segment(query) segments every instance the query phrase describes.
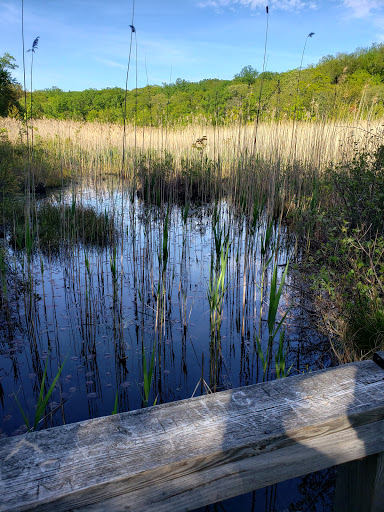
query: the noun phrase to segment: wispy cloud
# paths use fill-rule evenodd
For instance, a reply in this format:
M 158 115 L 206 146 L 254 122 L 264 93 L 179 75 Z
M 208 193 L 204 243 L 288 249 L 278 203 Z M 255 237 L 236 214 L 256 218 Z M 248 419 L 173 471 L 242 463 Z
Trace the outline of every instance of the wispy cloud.
M 106 65 L 106 66 L 116 68 L 122 69 L 126 69 L 127 66 L 123 64 L 112 60 L 96 57 L 95 58 L 96 61 Z
M 8 2 L 4 2 L 0 1 L 1 20 L 4 24 L 7 23 L 16 23 L 20 21 L 20 8 L 19 8 L 15 5 Z
M 343 0 L 344 6 L 348 8 L 353 17 L 358 18 L 364 18 L 370 15 L 375 11 L 384 10 L 384 4 L 383 0 Z
M 232 8 L 236 6 L 248 7 L 253 10 L 260 9 L 264 10 L 266 5 L 268 4 L 270 8 L 278 10 L 290 11 L 294 11 L 306 9 L 313 9 L 317 7 L 316 1 L 300 0 L 268 0 L 270 1 L 262 0 L 204 0 L 198 3 L 198 7 L 205 8 L 213 8 L 217 10 L 228 8 Z M 344 0 L 353 2 L 354 1 L 358 2 L 358 0 Z
M 382 12 L 382 14 L 378 16 L 376 15 L 374 18 L 374 26 L 376 30 L 376 41 L 380 43 L 384 43 L 384 12 Z

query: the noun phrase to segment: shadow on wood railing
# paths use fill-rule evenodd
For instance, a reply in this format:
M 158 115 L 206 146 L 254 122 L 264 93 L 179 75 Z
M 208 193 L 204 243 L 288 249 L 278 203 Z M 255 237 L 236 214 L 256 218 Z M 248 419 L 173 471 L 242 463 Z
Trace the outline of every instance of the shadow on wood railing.
M 0 440 L 0 511 L 12 510 L 67 511 L 81 510 L 98 511 L 172 511 L 189 510 L 341 463 L 336 489 L 335 512 L 384 512 L 384 371 L 372 361 L 363 361 L 325 370 L 116 415 L 58 427 L 35 433 Z

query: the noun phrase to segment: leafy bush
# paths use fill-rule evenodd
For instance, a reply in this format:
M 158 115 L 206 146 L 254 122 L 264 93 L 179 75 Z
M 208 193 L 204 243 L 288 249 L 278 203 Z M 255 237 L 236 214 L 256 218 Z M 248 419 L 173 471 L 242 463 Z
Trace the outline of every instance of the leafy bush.
M 350 223 L 352 229 L 362 225 L 371 226 L 373 231 L 384 232 L 384 145 L 381 145 L 371 154 L 367 152 L 359 152 L 357 151 L 352 161 L 340 164 L 334 168 L 329 170 L 329 179 L 334 186 L 342 203 L 342 208 L 346 217 Z
M 294 218 L 296 229 L 302 234 L 307 249 L 304 258 L 304 262 L 311 277 L 314 296 L 327 332 L 332 333 L 338 342 L 334 347 L 337 354 L 343 361 L 361 358 L 384 346 L 384 145 L 378 145 L 372 152 L 366 151 L 356 152 L 352 161 L 339 164 L 329 170 L 325 179 L 314 187 L 313 194 L 302 200 Z

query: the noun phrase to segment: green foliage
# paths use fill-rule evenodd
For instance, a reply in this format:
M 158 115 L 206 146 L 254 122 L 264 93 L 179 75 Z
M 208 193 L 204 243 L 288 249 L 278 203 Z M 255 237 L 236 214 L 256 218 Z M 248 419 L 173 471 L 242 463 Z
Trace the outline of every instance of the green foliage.
M 307 252 L 305 260 L 308 270 L 312 275 L 312 288 L 322 313 L 324 323 L 328 332 L 333 332 L 336 338 L 343 342 L 334 349 L 342 361 L 360 358 L 384 346 L 384 171 L 384 147 L 378 139 L 375 150 L 356 151 L 353 159 L 335 166 L 329 170 L 324 179 L 317 183 L 311 200 L 307 201 L 306 207 L 297 209 L 296 218 L 296 228 L 304 234 L 307 239 Z
M 37 401 L 35 415 L 33 425 L 30 424 L 28 416 L 24 411 L 17 398 L 16 393 L 14 396 L 28 430 L 28 432 L 32 432 L 36 430 L 42 418 L 47 405 L 49 399 L 53 391 L 63 369 L 67 356 L 58 371 L 45 397 L 44 398 L 45 381 L 47 372 L 47 368 L 49 357 L 47 357 L 40 388 L 39 396 Z
M 10 115 L 13 117 L 17 116 L 22 109 L 20 105 L 19 100 L 22 94 L 21 87 L 12 76 L 10 70 L 16 69 L 15 59 L 8 53 L 4 53 L 2 57 L 0 57 L 0 116 L 4 117 Z
M 285 319 L 287 313 L 286 312 L 275 328 L 277 312 L 280 301 L 285 280 L 288 272 L 289 262 L 287 262 L 280 283 L 279 287 L 277 289 L 277 264 L 274 265 L 272 276 L 270 291 L 269 302 L 268 317 L 267 322 L 269 334 L 270 339 L 272 340 L 281 327 L 282 324 Z
M 343 230 L 335 232 L 331 235 L 328 242 L 312 256 L 312 265 L 321 265 L 320 270 L 312 276 L 313 288 L 324 311 L 324 319 L 330 332 L 334 332 L 343 343 L 339 352 L 348 352 L 351 359 L 356 359 L 373 351 L 384 347 L 384 260 L 384 238 L 360 227 L 353 230 L 347 227 Z M 337 305 L 337 317 L 333 318 L 329 311 L 328 301 Z M 336 243 L 338 248 L 335 254 L 334 248 Z
M 250 121 L 266 119 L 318 119 L 325 115 L 337 117 L 353 117 L 363 95 L 367 106 L 365 115 L 384 115 L 384 44 L 377 44 L 365 49 L 359 49 L 352 53 L 325 57 L 316 65 L 301 70 L 299 84 L 297 78 L 297 70 L 280 73 L 265 71 L 259 74 L 251 65 L 246 66 L 230 80 L 208 79 L 192 83 L 179 78 L 174 83 L 148 86 L 127 92 L 127 120 L 138 124 L 151 126 L 185 124 L 193 117 L 205 118 L 209 122 L 224 124 L 229 117 L 239 116 Z M 33 92 L 33 112 L 28 112 L 29 117 L 39 117 L 107 122 L 123 122 L 124 112 L 124 89 L 117 88 L 65 92 L 55 88 Z M 293 101 L 291 92 L 298 90 L 297 98 Z
M 286 366 L 286 357 L 287 353 L 284 350 L 284 331 L 281 331 L 279 339 L 279 344 L 278 349 L 275 356 L 275 362 L 276 376 L 278 379 L 287 377 L 291 373 L 292 365 L 287 371 Z
M 74 206 L 48 203 L 44 203 L 37 210 L 35 214 L 35 221 L 38 226 L 38 241 L 36 234 L 36 227 L 32 232 L 27 218 L 21 204 L 10 212 L 10 225 L 12 239 L 17 249 L 25 249 L 30 256 L 35 249 L 37 241 L 41 250 L 56 253 L 62 248 L 78 242 L 88 245 L 104 246 L 114 242 L 115 228 L 113 218 L 108 218 L 102 213 L 98 213 L 92 208 L 74 204 Z
M 4 129 L 0 129 L 0 200 L 13 194 L 17 191 L 22 180 L 21 172 L 21 168 L 18 167 L 22 165 L 22 152 L 19 150 L 15 150 L 9 141 L 7 135 L 7 131 Z
M 285 366 L 285 362 L 286 354 L 283 350 L 284 336 L 284 331 L 280 330 L 288 312 L 285 313 L 280 320 L 276 323 L 278 309 L 289 265 L 288 261 L 286 265 L 280 281 L 280 285 L 277 287 L 277 262 L 275 261 L 272 272 L 272 276 L 270 288 L 268 314 L 267 320 L 268 334 L 268 338 L 266 350 L 264 354 L 261 344 L 260 336 L 256 335 L 256 344 L 257 350 L 263 369 L 263 381 L 265 380 L 267 373 L 270 357 L 273 347 L 274 338 L 280 333 L 280 338 L 278 350 L 275 357 L 276 361 L 276 374 L 278 378 L 284 377 L 289 374 L 290 369 L 286 373 Z M 262 271 L 262 279 L 261 288 L 263 288 L 264 274 L 273 256 L 271 256 L 264 264 Z M 277 255 L 277 248 L 275 248 L 275 255 Z
M 144 395 L 142 395 L 142 399 L 145 407 L 149 406 L 149 399 L 151 388 L 153 377 L 154 370 L 155 354 L 156 345 L 154 344 L 151 357 L 149 369 L 147 371 L 147 363 L 144 348 L 142 354 L 143 376 L 143 383 L 144 381 L 143 387 Z M 156 405 L 157 401 L 157 396 L 154 401 L 153 405 Z
M 24 142 L 19 142 L 11 144 L 8 138 L 7 130 L 0 128 L 0 202 L 6 198 L 12 198 L 18 192 L 24 192 L 27 186 L 28 148 Z M 59 156 L 54 148 L 49 143 L 43 142 L 40 138 L 36 138 L 33 153 L 33 158 L 29 163 L 32 182 L 36 191 L 43 191 L 50 187 L 56 187 L 62 185 L 63 180 L 67 180 L 68 173 L 65 167 L 63 168 Z
M 234 75 L 234 80 L 245 83 L 245 84 L 250 85 L 254 84 L 256 80 L 256 79 L 259 75 L 258 71 L 251 66 L 249 65 L 244 67 L 243 67 L 241 71 L 237 74 Z
M 207 296 L 210 308 L 211 324 L 211 330 L 220 329 L 220 325 L 222 316 L 222 306 L 225 293 L 226 292 L 225 279 L 230 243 L 227 237 L 220 246 L 220 258 L 217 263 L 216 268 L 212 266 L 207 291 Z
M 362 225 L 371 226 L 373 232 L 384 232 L 384 145 L 380 145 L 373 153 L 363 152 L 356 151 L 353 160 L 336 166 L 329 171 L 329 179 L 336 189 L 339 197 L 342 202 L 341 207 L 352 229 Z
M 384 346 L 384 237 L 374 233 L 370 230 L 365 230 L 360 227 L 352 230 L 345 230 L 340 245 L 340 261 L 336 262 L 339 269 L 341 262 L 344 267 L 342 287 L 343 305 L 347 321 L 346 334 L 354 340 L 359 349 L 368 352 Z

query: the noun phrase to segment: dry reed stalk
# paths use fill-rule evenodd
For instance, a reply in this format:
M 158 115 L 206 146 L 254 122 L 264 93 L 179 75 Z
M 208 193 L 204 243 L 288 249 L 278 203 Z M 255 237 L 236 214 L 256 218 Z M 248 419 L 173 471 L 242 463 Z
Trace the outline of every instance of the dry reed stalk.
M 381 125 L 380 121 L 356 120 L 352 122 L 333 121 L 315 122 L 262 122 L 258 128 L 258 136 L 255 154 L 264 161 L 274 163 L 279 160 L 284 165 L 293 165 L 290 142 L 294 130 L 296 142 L 295 159 L 302 168 L 315 167 L 320 170 L 345 156 L 343 152 L 351 139 L 364 145 L 370 135 L 376 133 Z M 207 135 L 207 145 L 203 150 L 204 157 L 215 162 L 219 156 L 225 172 L 232 171 L 233 162 L 246 154 L 250 155 L 254 142 L 253 135 L 254 129 L 252 125 L 241 126 L 243 136 L 239 137 L 239 122 L 217 127 L 192 122 L 186 126 L 168 128 L 166 144 L 164 144 L 162 128 L 140 127 L 141 151 L 167 151 L 174 157 L 176 164 L 180 164 L 182 158 L 195 158 L 198 152 L 191 146 L 197 139 Z M 71 121 L 62 121 L 47 119 L 34 120 L 35 131 L 42 140 L 49 141 L 67 158 L 75 156 L 73 152 L 86 152 L 101 163 L 107 163 L 111 157 L 111 149 L 120 147 L 123 129 L 122 125 Z M 5 118 L 0 120 L 0 127 L 6 129 L 11 142 L 16 143 L 20 136 L 21 123 L 15 119 Z M 128 125 L 126 134 L 128 150 L 135 147 L 135 131 L 133 125 Z M 88 164 L 84 158 L 83 165 Z
M 188 126 L 167 127 L 165 139 L 163 127 L 144 127 L 126 126 L 126 149 L 127 155 L 124 176 L 129 179 L 132 190 L 139 190 L 144 197 L 159 204 L 179 198 L 184 188 L 186 198 L 197 199 L 203 202 L 229 194 L 236 203 L 248 195 L 251 202 L 257 197 L 267 197 L 267 211 L 274 216 L 285 209 L 300 203 L 302 196 L 309 193 L 312 185 L 326 168 L 345 159 L 350 161 L 359 147 L 369 149 L 369 144 L 381 130 L 381 122 L 355 118 L 354 122 L 332 120 L 296 122 L 264 122 L 259 124 L 256 147 L 254 137 L 254 127 L 239 120 L 228 120 L 223 126 L 212 126 L 205 122 L 191 121 Z M 101 180 L 109 174 L 121 175 L 121 140 L 124 128 L 120 125 L 43 119 L 35 121 L 36 143 L 40 140 L 48 153 L 60 158 L 61 166 L 74 176 L 94 176 Z M 0 126 L 8 130 L 9 140 L 16 143 L 20 136 L 21 123 L 13 119 L 0 120 Z M 141 141 L 140 147 L 136 146 L 138 134 Z

